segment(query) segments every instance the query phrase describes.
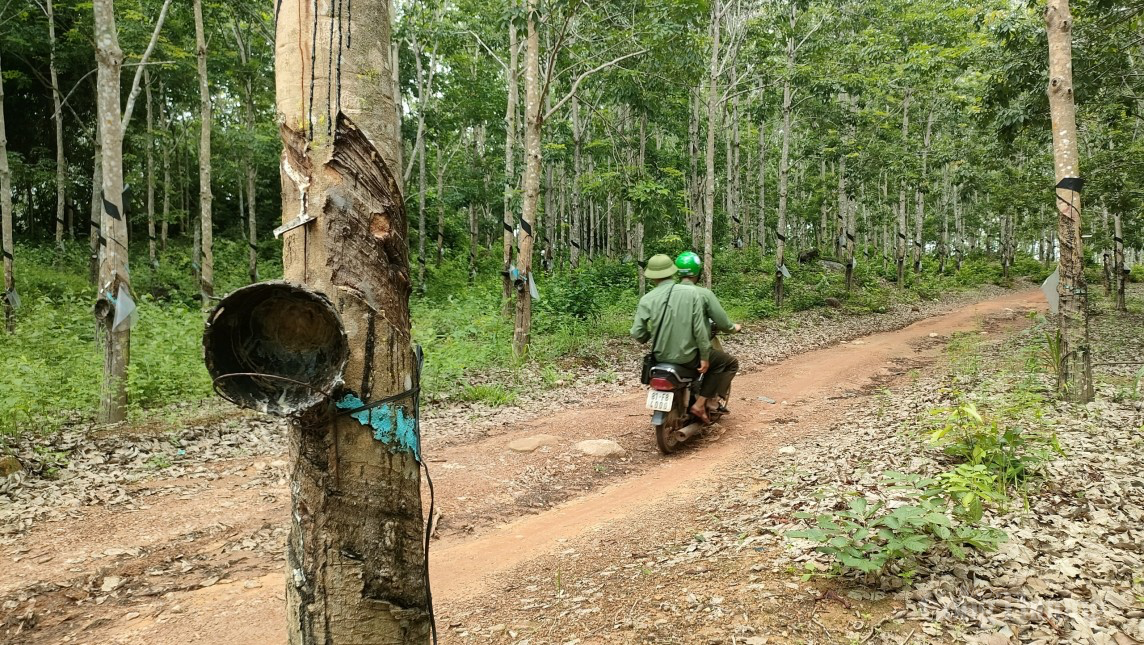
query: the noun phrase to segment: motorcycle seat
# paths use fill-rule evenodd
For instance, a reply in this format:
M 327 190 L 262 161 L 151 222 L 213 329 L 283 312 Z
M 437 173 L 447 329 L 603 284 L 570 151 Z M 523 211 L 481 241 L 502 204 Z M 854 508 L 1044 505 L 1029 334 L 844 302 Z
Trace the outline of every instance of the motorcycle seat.
M 659 363 L 652 368 L 651 373 L 653 377 L 657 375 L 669 374 L 673 376 L 680 382 L 687 382 L 695 380 L 699 376 L 699 372 L 695 369 L 676 364 L 666 363 Z

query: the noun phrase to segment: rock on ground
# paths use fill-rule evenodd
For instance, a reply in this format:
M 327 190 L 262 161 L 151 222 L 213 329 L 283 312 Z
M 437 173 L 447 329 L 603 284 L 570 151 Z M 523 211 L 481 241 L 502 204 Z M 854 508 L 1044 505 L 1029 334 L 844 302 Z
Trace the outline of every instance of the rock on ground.
M 515 452 L 530 453 L 542 447 L 549 447 L 555 445 L 560 440 L 556 436 L 545 434 L 541 434 L 533 436 L 517 439 L 511 442 L 507 445 L 508 449 Z
M 598 439 L 596 440 L 588 440 L 582 441 L 576 444 L 576 449 L 588 456 L 607 458 L 621 458 L 626 456 L 627 454 L 623 447 L 615 441 L 609 440 Z

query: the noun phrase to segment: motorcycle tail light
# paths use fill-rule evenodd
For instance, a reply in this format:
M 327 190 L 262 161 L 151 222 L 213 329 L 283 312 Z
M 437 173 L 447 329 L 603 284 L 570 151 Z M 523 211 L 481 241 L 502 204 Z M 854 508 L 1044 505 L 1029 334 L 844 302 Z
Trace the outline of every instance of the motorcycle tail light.
M 651 379 L 649 384 L 652 389 L 663 391 L 673 391 L 675 388 L 674 384 L 666 378 L 658 377 Z

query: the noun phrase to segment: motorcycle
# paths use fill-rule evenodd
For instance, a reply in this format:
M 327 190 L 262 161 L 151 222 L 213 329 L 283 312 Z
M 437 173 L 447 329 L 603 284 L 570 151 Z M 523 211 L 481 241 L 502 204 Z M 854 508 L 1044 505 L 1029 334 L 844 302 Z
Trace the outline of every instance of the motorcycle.
M 703 431 L 703 423 L 690 412 L 703 376 L 697 370 L 670 363 L 659 363 L 652 368 L 648 384 L 649 388 L 646 407 L 652 410 L 652 423 L 655 428 L 657 445 L 661 453 L 666 455 L 674 452 Z M 708 416 L 714 424 L 723 414 L 718 411 L 709 411 Z

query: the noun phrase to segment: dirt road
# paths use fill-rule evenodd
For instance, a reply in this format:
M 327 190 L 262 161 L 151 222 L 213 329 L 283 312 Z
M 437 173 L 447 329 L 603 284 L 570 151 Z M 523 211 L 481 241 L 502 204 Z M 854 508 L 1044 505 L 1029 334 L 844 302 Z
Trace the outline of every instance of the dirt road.
M 828 432 L 854 405 L 874 405 L 880 388 L 907 385 L 911 370 L 927 368 L 953 332 L 977 330 L 984 319 L 1020 324 L 1023 311 L 1043 306 L 1039 290 L 1011 293 L 921 321 L 897 331 L 873 335 L 793 357 L 736 378 L 731 415 L 694 448 L 666 459 L 656 453 L 639 387 L 628 386 L 630 394 L 571 407 L 562 412 L 502 428 L 476 441 L 429 451 L 443 520 L 432 551 L 432 581 L 443 642 L 464 642 L 464 618 L 528 593 L 529 582 L 576 568 L 577 561 L 605 558 L 621 561 L 648 550 L 647 544 L 678 539 L 696 511 L 689 494 L 733 473 L 736 463 L 767 458 L 795 440 Z M 232 645 L 285 642 L 281 560 L 286 514 L 285 462 L 271 455 L 210 464 L 181 479 L 155 479 L 125 486 L 126 504 L 77 506 L 63 520 L 36 524 L 14 545 L 2 551 L 6 567 L 0 572 L 0 643 L 213 643 Z M 612 439 L 627 451 L 622 459 L 599 459 L 582 456 L 573 446 L 584 439 Z M 508 449 L 510 441 L 550 434 L 548 445 L 528 453 Z

